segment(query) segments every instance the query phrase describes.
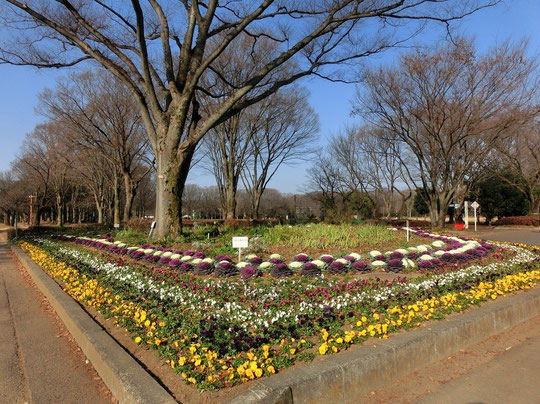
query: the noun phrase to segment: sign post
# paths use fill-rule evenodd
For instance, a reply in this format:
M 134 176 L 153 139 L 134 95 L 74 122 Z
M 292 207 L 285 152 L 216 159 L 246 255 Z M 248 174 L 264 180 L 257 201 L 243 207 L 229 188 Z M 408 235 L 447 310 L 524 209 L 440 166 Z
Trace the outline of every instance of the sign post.
M 411 241 L 410 240 L 409 225 L 409 220 L 407 220 L 406 223 L 406 228 L 407 242 Z
M 156 226 L 156 222 L 154 220 L 151 224 L 151 226 L 148 237 L 151 238 L 152 236 L 153 230 L 154 230 Z
M 248 248 L 249 244 L 248 237 L 233 237 L 232 240 L 232 244 L 233 248 L 237 248 L 239 250 L 238 255 L 238 262 L 242 261 L 241 260 L 242 249 L 244 248 Z
M 469 216 L 468 211 L 469 205 L 468 207 L 469 202 L 467 201 L 466 201 L 464 203 L 464 219 L 465 229 L 468 229 L 469 227 Z
M 480 206 L 477 201 L 474 201 L 471 205 L 474 211 L 474 223 L 475 233 L 477 230 L 477 209 Z

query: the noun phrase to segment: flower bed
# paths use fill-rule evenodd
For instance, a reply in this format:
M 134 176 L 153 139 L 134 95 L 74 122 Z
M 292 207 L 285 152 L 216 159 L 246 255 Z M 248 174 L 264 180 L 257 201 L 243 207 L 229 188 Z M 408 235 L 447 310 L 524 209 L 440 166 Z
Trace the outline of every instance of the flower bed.
M 239 275 L 245 278 L 261 276 L 268 274 L 275 277 L 287 277 L 296 273 L 306 276 L 316 276 L 323 273 L 332 274 L 343 274 L 349 272 L 365 272 L 371 270 L 383 270 L 396 273 L 406 270 L 416 270 L 424 271 L 443 268 L 455 263 L 463 265 L 478 258 L 482 258 L 494 250 L 490 243 L 455 237 L 447 237 L 428 233 L 418 229 L 411 229 L 411 231 L 421 237 L 434 239 L 433 243 L 383 252 L 376 250 L 369 251 L 365 257 L 354 252 L 337 257 L 325 253 L 316 260 L 304 253 L 296 254 L 292 262 L 286 263 L 281 254 L 270 254 L 266 260 L 255 254 L 248 254 L 242 262 L 234 263 L 232 259 L 220 253 L 213 258 L 206 257 L 203 252 L 190 250 L 174 252 L 172 248 L 156 247 L 151 245 L 131 246 L 121 241 L 114 241 L 111 237 L 99 238 L 60 236 L 60 240 L 97 248 L 111 254 L 127 257 L 136 261 L 146 262 L 161 267 L 176 269 L 183 273 L 190 272 L 199 275 L 208 275 L 213 274 L 219 277 L 227 277 Z
M 441 318 L 449 312 L 460 311 L 471 305 L 517 290 L 533 287 L 540 279 L 538 255 L 520 246 L 503 246 L 514 255 L 502 262 L 479 257 L 481 263 L 437 274 L 431 271 L 417 279 L 397 278 L 391 281 L 339 279 L 326 274 L 337 273 L 362 261 L 352 254 L 339 260 L 323 255 L 319 261 L 297 254 L 294 266 L 271 260 L 280 260 L 279 256 L 270 257 L 271 271 L 304 272 L 308 275 L 278 278 L 256 276 L 263 263 L 253 257 L 248 258 L 245 265 L 234 265 L 241 275 L 224 279 L 197 276 L 169 267 L 150 267 L 127 261 L 120 255 L 100 257 L 93 251 L 83 250 L 78 246 L 53 240 L 36 240 L 31 243 L 22 242 L 21 247 L 53 277 L 61 281 L 66 291 L 77 300 L 93 307 L 129 331 L 135 342 L 153 349 L 185 380 L 201 389 L 211 390 L 230 386 L 272 374 L 297 362 L 311 360 L 316 356 L 337 352 L 372 337 L 386 338 L 389 334 L 433 318 Z M 452 247 L 441 254 L 458 255 L 487 244 L 467 242 L 454 245 L 439 239 L 447 247 L 438 244 L 430 252 Z M 213 260 L 224 274 L 234 275 L 231 261 Z M 393 251 L 386 257 L 389 265 L 392 260 L 404 260 Z M 372 251 L 373 261 L 383 261 L 377 251 Z M 195 265 L 203 270 L 203 258 Z M 464 252 L 457 251 L 468 245 L 472 247 Z M 182 263 L 192 265 L 193 259 Z

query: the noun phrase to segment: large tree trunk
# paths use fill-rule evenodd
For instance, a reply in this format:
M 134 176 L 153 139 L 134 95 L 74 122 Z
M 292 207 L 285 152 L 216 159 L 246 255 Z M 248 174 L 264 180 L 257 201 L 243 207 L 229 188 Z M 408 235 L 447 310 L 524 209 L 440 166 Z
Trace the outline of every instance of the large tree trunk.
M 63 226 L 64 224 L 64 207 L 63 198 L 61 194 L 57 192 L 56 197 L 57 218 L 57 226 Z
M 254 220 L 259 218 L 259 214 L 260 206 L 262 195 L 263 194 L 262 190 L 256 190 L 253 192 L 252 209 L 252 217 Z
M 535 193 L 535 189 L 531 189 L 526 192 L 526 194 L 529 204 L 529 210 L 528 215 L 533 215 L 537 214 L 539 210 L 540 200 Z
M 119 185 L 118 176 L 115 176 L 114 183 L 113 207 L 113 216 L 114 222 L 113 222 L 115 227 L 119 226 L 120 222 L 120 189 Z
M 155 220 L 156 218 L 156 228 L 153 234 L 154 238 L 161 238 L 168 235 L 177 236 L 182 234 L 182 195 L 196 145 L 181 145 L 176 154 L 173 156 L 169 149 L 159 151 L 156 156 L 157 168 L 156 203 Z
M 136 192 L 134 184 L 132 179 L 128 172 L 123 174 L 125 192 L 126 198 L 124 206 L 123 219 L 126 223 L 131 217 L 133 202 Z
M 224 220 L 233 220 L 236 216 L 237 200 L 236 202 L 237 184 L 233 181 L 228 181 L 225 187 L 225 193 L 224 197 L 225 201 L 225 205 Z

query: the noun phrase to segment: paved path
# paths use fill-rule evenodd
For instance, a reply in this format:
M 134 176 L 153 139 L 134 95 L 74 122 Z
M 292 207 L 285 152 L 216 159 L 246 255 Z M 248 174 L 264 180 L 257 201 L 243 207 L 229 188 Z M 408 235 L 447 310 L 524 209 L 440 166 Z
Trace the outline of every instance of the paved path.
M 0 233 L 0 403 L 80 403 L 109 403 L 113 401 L 111 395 L 91 365 L 86 363 L 85 357 L 48 304 L 45 298 L 33 285 L 28 275 L 19 268 L 5 240 L 5 233 Z
M 361 401 L 367 403 L 377 403 L 460 404 L 507 404 L 540 404 L 540 315 L 528 321 L 520 324 L 500 334 L 467 348 L 444 360 L 428 365 L 423 369 L 418 370 L 404 378 L 373 392 Z M 540 246 L 540 229 L 511 229 L 497 228 L 478 232 L 473 236 L 498 241 L 508 241 Z
M 535 245 L 540 246 L 540 228 L 492 228 L 490 229 L 483 229 L 476 232 L 472 229 L 461 231 L 452 231 L 448 230 L 448 232 L 458 236 L 463 235 L 496 241 L 507 241 L 520 243 L 524 243 L 528 245 Z

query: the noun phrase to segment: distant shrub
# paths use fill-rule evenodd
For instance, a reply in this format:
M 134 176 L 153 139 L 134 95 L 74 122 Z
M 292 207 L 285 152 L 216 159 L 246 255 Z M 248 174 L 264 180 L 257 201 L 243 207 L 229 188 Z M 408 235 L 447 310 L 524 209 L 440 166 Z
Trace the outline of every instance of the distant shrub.
M 513 216 L 509 217 L 506 217 L 499 219 L 493 224 L 497 226 L 504 225 L 509 225 L 532 226 L 540 226 L 540 216 Z

